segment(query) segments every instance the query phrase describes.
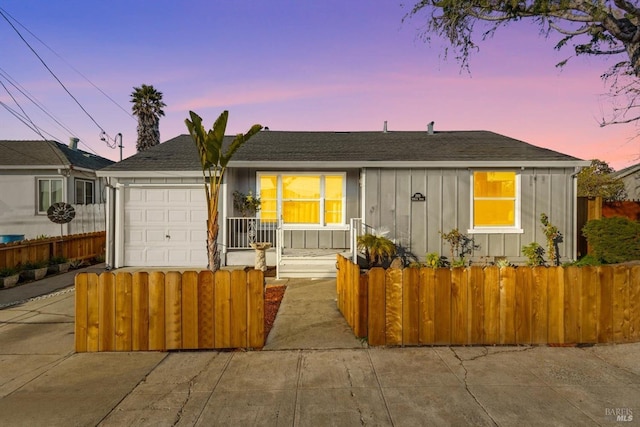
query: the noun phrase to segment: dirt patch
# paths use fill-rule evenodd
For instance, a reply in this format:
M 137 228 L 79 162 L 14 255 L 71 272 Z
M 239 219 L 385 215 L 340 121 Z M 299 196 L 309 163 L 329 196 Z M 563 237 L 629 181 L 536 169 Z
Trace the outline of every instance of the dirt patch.
M 272 328 L 282 300 L 285 292 L 286 286 L 282 285 L 278 285 L 274 286 L 268 286 L 265 291 L 264 308 L 264 336 L 266 341 L 270 331 Z

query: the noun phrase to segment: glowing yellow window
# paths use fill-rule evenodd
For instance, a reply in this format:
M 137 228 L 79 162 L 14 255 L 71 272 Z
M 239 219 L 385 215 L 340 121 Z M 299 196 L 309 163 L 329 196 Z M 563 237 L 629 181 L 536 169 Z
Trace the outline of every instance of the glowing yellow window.
M 260 175 L 260 197 L 261 201 L 260 208 L 260 217 L 263 222 L 268 222 L 277 221 L 277 176 L 273 175 Z
M 516 173 L 505 171 L 478 171 L 473 174 L 474 180 L 473 219 L 474 227 L 514 227 L 516 224 Z
M 332 224 L 343 223 L 342 213 L 343 183 L 343 176 L 325 176 L 325 205 L 324 209 L 325 219 L 325 223 Z
M 314 175 L 300 175 L 296 176 L 286 175 L 282 175 L 282 218 L 285 223 L 294 224 L 312 223 L 317 225 L 320 221 L 320 176 Z

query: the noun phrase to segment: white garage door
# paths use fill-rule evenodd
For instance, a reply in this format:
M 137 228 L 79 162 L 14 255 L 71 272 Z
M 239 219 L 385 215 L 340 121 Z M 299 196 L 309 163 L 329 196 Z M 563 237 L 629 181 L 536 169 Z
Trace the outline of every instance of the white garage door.
M 124 265 L 129 266 L 142 266 L 175 267 L 181 266 L 206 267 L 207 263 L 206 248 L 206 203 L 202 187 L 187 188 L 183 187 L 167 188 L 153 188 L 129 187 L 125 190 L 124 217 L 125 222 L 124 249 Z

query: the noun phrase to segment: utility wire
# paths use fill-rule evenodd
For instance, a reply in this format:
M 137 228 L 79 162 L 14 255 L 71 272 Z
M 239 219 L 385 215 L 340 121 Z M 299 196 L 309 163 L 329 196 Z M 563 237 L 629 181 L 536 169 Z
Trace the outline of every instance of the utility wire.
M 46 108 L 36 97 L 31 94 L 4 70 L 0 67 L 0 76 L 3 77 L 26 98 L 32 103 L 46 115 L 50 118 L 62 129 L 70 135 L 77 136 L 77 133 L 73 131 L 65 125 L 56 117 L 49 111 Z
M 129 117 L 136 122 L 136 118 L 116 101 L 105 92 L 101 89 L 95 84 L 87 77 L 66 60 L 52 48 L 49 46 L 26 27 L 20 22 L 10 14 L 0 7 L 0 11 L 4 12 L 8 16 L 13 20 L 21 27 L 48 49 L 68 66 L 83 78 L 108 99 L 121 110 Z
M 33 48 L 6 16 L 3 10 L 0 10 L 0 14 L 9 24 L 22 40 L 29 48 L 32 52 L 40 61 L 43 65 L 56 80 L 67 93 L 76 103 L 80 108 L 93 122 L 101 131 L 106 133 L 104 130 L 97 122 L 87 111 L 82 105 L 71 93 L 52 70 L 48 66 L 44 61 Z
M 0 79 L 0 84 L 5 90 L 17 106 L 22 112 L 23 116 L 29 121 L 37 132 L 42 138 L 42 139 L 46 140 L 46 139 L 38 129 L 34 122 L 33 121 L 19 103 L 3 82 Z

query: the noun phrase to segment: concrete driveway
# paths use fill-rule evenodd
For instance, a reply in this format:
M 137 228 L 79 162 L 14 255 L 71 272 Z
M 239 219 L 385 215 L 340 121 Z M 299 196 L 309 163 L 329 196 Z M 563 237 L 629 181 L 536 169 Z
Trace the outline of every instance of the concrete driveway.
M 23 426 L 224 425 L 351 426 L 356 425 L 408 426 L 439 425 L 635 425 L 640 423 L 640 344 L 632 344 L 578 348 L 528 347 L 459 347 L 296 349 L 246 352 L 105 353 L 75 354 L 73 350 L 74 293 L 72 289 L 64 289 L 52 295 L 0 309 L 0 426 Z M 305 317 L 305 312 L 290 317 L 292 322 Z

